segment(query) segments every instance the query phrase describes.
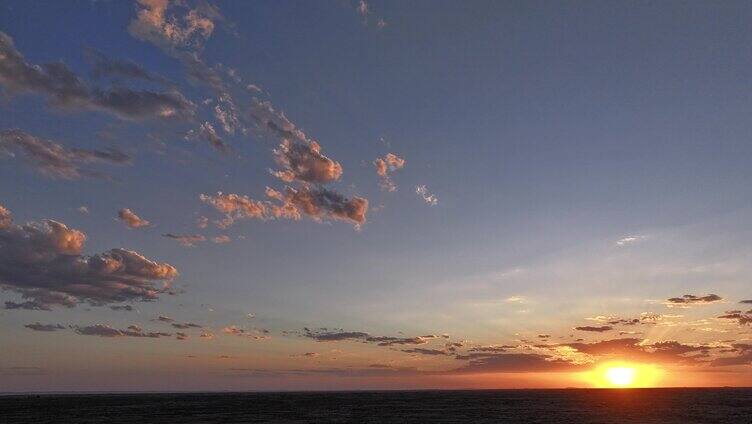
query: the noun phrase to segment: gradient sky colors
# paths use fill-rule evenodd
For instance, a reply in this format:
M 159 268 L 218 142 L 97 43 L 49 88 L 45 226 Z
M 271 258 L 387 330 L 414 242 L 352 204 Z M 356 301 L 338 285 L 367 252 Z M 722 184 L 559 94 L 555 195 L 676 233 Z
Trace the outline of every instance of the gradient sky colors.
M 749 2 L 535 2 L 355 1 L 181 2 L 164 0 L 52 2 L 0 1 L 0 309 L 0 391 L 232 390 L 594 386 L 593 371 L 610 363 L 636 364 L 660 374 L 650 385 L 683 386 L 751 385 L 752 381 L 752 122 L 751 118 L 752 6 Z

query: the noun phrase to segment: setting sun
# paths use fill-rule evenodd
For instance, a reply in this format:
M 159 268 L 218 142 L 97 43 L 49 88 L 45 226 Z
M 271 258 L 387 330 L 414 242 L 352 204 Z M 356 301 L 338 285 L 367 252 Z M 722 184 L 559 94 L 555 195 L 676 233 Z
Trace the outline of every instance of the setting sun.
M 613 385 L 618 386 L 628 386 L 632 384 L 634 380 L 636 372 L 635 368 L 629 367 L 614 367 L 606 369 L 606 377 Z
M 653 387 L 657 385 L 663 374 L 663 370 L 657 366 L 652 364 L 622 363 L 624 362 L 611 362 L 602 364 L 584 375 L 585 379 L 595 387 L 608 388 Z

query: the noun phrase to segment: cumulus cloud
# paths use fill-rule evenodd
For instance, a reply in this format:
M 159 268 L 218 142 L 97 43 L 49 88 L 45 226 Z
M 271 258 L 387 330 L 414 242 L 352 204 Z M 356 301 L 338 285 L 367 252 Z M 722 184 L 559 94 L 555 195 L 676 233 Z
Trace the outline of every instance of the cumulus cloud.
M 313 141 L 308 143 L 291 142 L 290 140 L 285 139 L 274 152 L 276 162 L 283 168 L 272 173 L 285 182 L 299 181 L 308 183 L 323 184 L 336 181 L 342 176 L 342 166 L 337 162 L 330 159 L 321 153 L 321 149 L 318 143 Z
M 138 326 L 134 325 L 129 326 L 127 329 L 118 329 L 102 324 L 95 324 L 95 325 L 79 327 L 81 326 L 74 327 L 75 332 L 80 335 L 95 336 L 108 338 L 125 337 L 136 337 L 151 338 L 168 337 L 172 334 L 161 332 L 146 332 Z
M 102 176 L 98 172 L 85 168 L 85 165 L 96 163 L 104 163 L 121 165 L 130 163 L 131 159 L 127 154 L 115 149 L 101 150 L 71 149 L 53 141 L 40 138 L 30 135 L 20 130 L 15 129 L 0 131 L 0 153 L 5 153 L 11 155 L 19 154 L 39 172 L 43 175 L 50 178 L 71 180 L 78 179 L 84 176 Z
M 271 213 L 276 217 L 282 217 L 294 219 L 300 219 L 301 213 L 317 221 L 328 219 L 347 221 L 358 227 L 366 222 L 366 216 L 368 209 L 368 200 L 357 196 L 349 199 L 334 191 L 321 187 L 312 187 L 304 186 L 299 189 L 287 187 L 284 194 L 267 188 L 267 195 L 271 198 L 280 201 L 282 205 L 274 205 L 271 209 Z
M 189 101 L 178 91 L 156 92 L 145 90 L 136 90 L 120 87 L 105 90 L 97 88 L 91 88 L 65 65 L 61 63 L 54 63 L 39 65 L 29 63 L 15 47 L 13 39 L 7 34 L 0 32 L 0 83 L 11 93 L 33 93 L 45 96 L 49 99 L 50 104 L 56 107 L 72 109 L 82 109 L 106 112 L 125 120 L 141 120 L 157 118 L 176 118 L 187 119 L 195 114 L 195 105 Z
M 186 247 L 194 247 L 198 243 L 205 241 L 207 239 L 202 235 L 195 234 L 193 235 L 179 235 L 168 233 L 161 235 L 164 237 L 176 240 L 182 245 Z
M 388 153 L 382 158 L 377 158 L 373 163 L 376 169 L 377 174 L 380 178 L 380 186 L 383 190 L 390 191 L 394 191 L 398 188 L 391 178 L 390 173 L 394 172 L 405 167 L 406 161 L 392 153 Z
M 365 223 L 368 206 L 368 200 L 357 196 L 349 199 L 334 191 L 319 187 L 302 186 L 299 190 L 288 186 L 283 193 L 267 187 L 266 193 L 268 198 L 274 201 L 257 201 L 243 195 L 218 193 L 214 196 L 203 194 L 199 198 L 205 203 L 212 205 L 216 210 L 225 214 L 225 218 L 219 222 L 219 227 L 226 228 L 233 224 L 236 220 L 253 218 L 262 220 L 283 218 L 295 220 L 299 220 L 304 215 L 318 221 L 329 219 L 346 221 L 358 226 Z
M 0 280 L 0 286 L 19 293 L 27 301 L 23 303 L 6 302 L 6 308 L 11 309 L 17 308 L 46 310 L 55 305 L 72 307 L 82 302 L 99 305 L 129 301 L 150 301 L 156 299 L 169 288 L 169 283 L 179 274 L 172 265 L 153 261 L 136 252 L 118 248 L 90 256 L 82 255 L 86 236 L 83 232 L 69 228 L 64 224 L 53 220 L 46 220 L 41 223 L 18 225 L 8 222 L 0 226 Z M 162 281 L 162 287 L 155 286 Z
M 415 187 L 415 191 L 418 196 L 422 198 L 424 202 L 431 206 L 434 206 L 438 204 L 438 199 L 435 195 L 430 193 L 425 185 L 419 185 Z
M 145 227 L 150 225 L 149 221 L 141 218 L 130 209 L 125 207 L 118 212 L 118 219 L 130 228 L 138 228 Z
M 253 218 L 258 219 L 266 219 L 268 215 L 267 205 L 263 202 L 250 199 L 248 196 L 235 194 L 226 194 L 219 192 L 214 196 L 202 194 L 199 197 L 201 201 L 212 206 L 218 211 L 225 215 L 225 219 L 218 223 L 220 227 L 226 228 L 233 224 L 236 220 Z
M 696 305 L 702 305 L 720 302 L 723 298 L 715 294 L 710 294 L 703 296 L 699 296 L 688 294 L 686 294 L 681 297 L 668 298 L 664 305 L 671 307 L 677 307 L 684 308 Z
M 43 324 L 36 322 L 37 323 L 23 325 L 24 327 L 35 331 L 48 332 L 52 332 L 65 329 L 65 327 L 59 324 Z

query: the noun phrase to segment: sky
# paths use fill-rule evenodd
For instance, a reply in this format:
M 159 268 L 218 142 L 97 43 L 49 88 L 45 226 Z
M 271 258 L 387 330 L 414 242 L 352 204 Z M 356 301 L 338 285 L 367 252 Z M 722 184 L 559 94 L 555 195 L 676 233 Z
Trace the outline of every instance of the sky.
M 285 390 L 573 387 L 609 386 L 596 373 L 617 363 L 642 372 L 638 386 L 749 386 L 752 381 L 752 171 L 751 119 L 752 5 L 748 2 L 694 2 L 382 1 L 372 0 L 217 2 L 161 0 L 49 2 L 1 0 L 0 13 L 0 392 L 82 391 Z

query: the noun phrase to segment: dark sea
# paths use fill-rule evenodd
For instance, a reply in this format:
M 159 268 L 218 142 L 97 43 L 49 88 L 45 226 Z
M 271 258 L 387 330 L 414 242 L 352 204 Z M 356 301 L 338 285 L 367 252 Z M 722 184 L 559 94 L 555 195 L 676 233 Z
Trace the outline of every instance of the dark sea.
M 752 389 L 720 388 L 716 389 L 640 389 L 618 390 L 594 389 L 536 390 L 340 392 L 235 393 L 54 395 L 22 395 L 0 396 L 0 423 L 181 423 L 400 423 L 571 423 L 576 424 L 599 423 L 682 423 L 752 423 Z

